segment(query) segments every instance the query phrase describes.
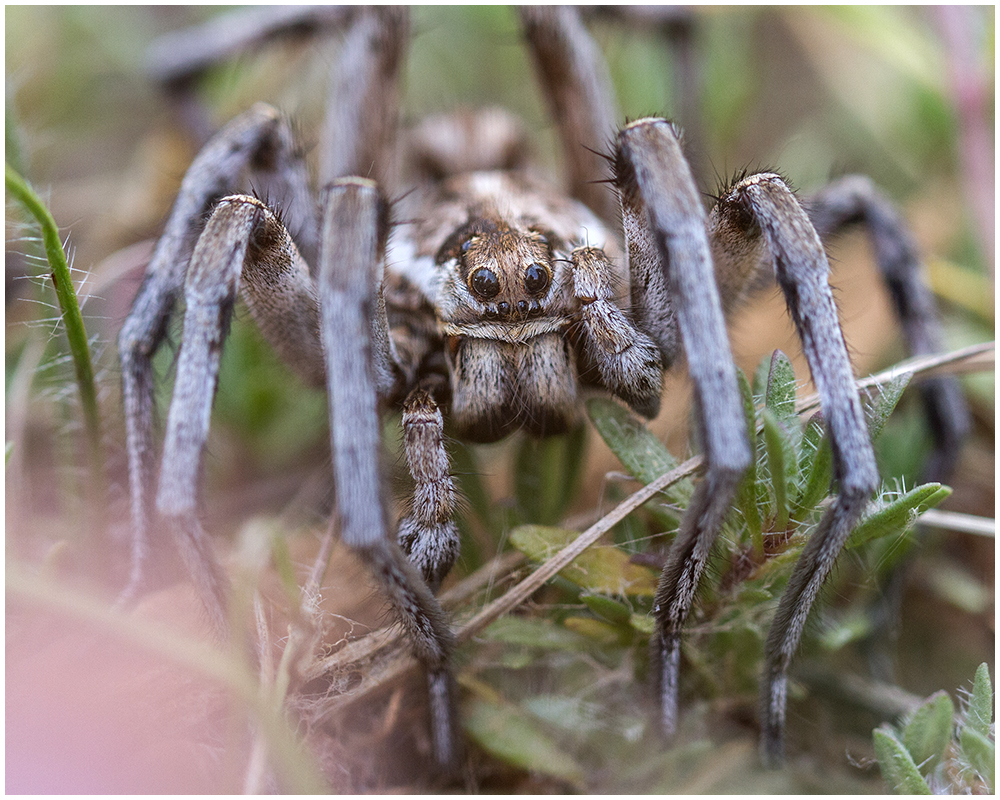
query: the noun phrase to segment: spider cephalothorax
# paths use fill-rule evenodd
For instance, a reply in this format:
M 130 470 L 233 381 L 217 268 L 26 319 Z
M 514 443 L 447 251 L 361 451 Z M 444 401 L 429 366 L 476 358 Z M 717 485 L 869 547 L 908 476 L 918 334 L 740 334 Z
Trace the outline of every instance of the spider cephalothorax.
M 659 118 L 641 118 L 618 129 L 604 65 L 574 9 L 522 9 L 525 32 L 568 159 L 567 194 L 536 176 L 523 151 L 524 134 L 510 118 L 495 110 L 431 119 L 411 134 L 406 148 L 396 146 L 398 74 L 408 35 L 405 11 L 383 7 L 350 12 L 323 144 L 318 204 L 286 122 L 273 109 L 257 105 L 226 126 L 204 147 L 189 171 L 120 340 L 128 436 L 134 536 L 133 589 L 142 581 L 148 530 L 162 526 L 172 531 L 221 631 L 225 629 L 226 580 L 198 520 L 196 486 L 225 332 L 238 291 L 271 344 L 303 377 L 328 389 L 339 532 L 377 577 L 428 672 L 434 753 L 439 763 L 454 766 L 460 750 L 454 722 L 450 660 L 454 636 L 433 593 L 458 556 L 455 498 L 444 434 L 446 416 L 459 437 L 489 443 L 518 430 L 543 437 L 574 424 L 583 386 L 604 389 L 647 417 L 659 409 L 663 372 L 684 355 L 694 384 L 695 418 L 704 448 L 705 470 L 668 555 L 656 595 L 653 646 L 662 727 L 669 735 L 676 727 L 681 632 L 713 543 L 750 459 L 744 413 L 723 319 L 765 271 L 772 271 L 784 293 L 824 406 L 839 491 L 795 568 L 767 644 L 762 721 L 765 758 L 781 758 L 787 668 L 800 639 L 808 610 L 877 483 L 875 463 L 827 275 L 827 257 L 810 217 L 781 176 L 768 172 L 738 176 L 706 214 L 673 125 Z M 905 231 L 869 182 L 856 179 L 831 185 L 809 209 L 825 236 L 855 218 L 867 221 L 881 247 L 882 269 L 897 282 L 901 310 L 927 347 L 937 335 Z M 159 344 L 175 297 L 184 289 L 185 325 L 154 510 L 153 506 L 151 355 Z M 408 511 L 391 537 L 379 469 L 380 407 L 401 405 L 405 455 L 415 485 Z M 285 205 L 282 219 L 255 197 L 234 195 L 247 171 Z M 389 195 L 400 197 L 388 225 Z M 610 140 L 610 155 L 596 153 Z

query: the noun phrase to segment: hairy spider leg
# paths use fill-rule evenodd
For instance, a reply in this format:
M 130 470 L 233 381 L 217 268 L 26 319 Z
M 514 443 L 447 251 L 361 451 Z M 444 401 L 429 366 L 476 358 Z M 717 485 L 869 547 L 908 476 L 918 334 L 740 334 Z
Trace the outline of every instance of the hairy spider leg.
M 320 282 L 322 333 L 326 359 L 337 510 L 342 540 L 362 557 L 386 593 L 418 656 L 428 669 L 432 742 L 436 762 L 451 769 L 460 761 L 460 745 L 456 733 L 450 660 L 455 640 L 447 618 L 427 584 L 388 533 L 380 470 L 380 430 L 371 341 L 374 299 L 377 294 L 377 274 L 387 235 L 385 204 L 372 181 L 350 178 L 334 182 L 324 193 L 322 204 L 322 240 Z
M 331 73 L 330 89 L 319 147 L 319 180 L 322 187 L 336 178 L 357 175 L 376 180 L 385 192 L 397 185 L 395 155 L 396 133 L 399 120 L 399 76 L 406 56 L 409 33 L 409 13 L 404 7 L 379 6 L 359 9 L 345 36 Z
M 583 23 L 577 10 L 570 6 L 518 6 L 526 42 L 533 56 L 538 76 L 561 141 L 570 196 L 579 200 L 608 222 L 617 218 L 617 205 L 614 194 L 595 178 L 607 170 L 602 153 L 615 133 L 619 117 L 612 84 L 605 60 Z
M 878 482 L 878 472 L 828 278 L 829 267 L 825 250 L 804 209 L 778 174 L 760 173 L 739 181 L 721 197 L 712 212 L 710 223 L 720 240 L 761 239 L 766 248 L 800 338 L 821 403 L 832 446 L 835 478 L 840 494 L 806 544 L 781 600 L 765 646 L 766 663 L 762 690 L 762 759 L 773 766 L 782 761 L 788 668 L 801 639 L 807 615 L 846 540 L 862 514 Z
M 665 362 L 672 362 L 678 328 L 694 385 L 696 415 L 704 443 L 706 471 L 683 518 L 660 579 L 654 602 L 656 629 L 651 642 L 663 731 L 670 736 L 677 730 L 680 635 L 709 554 L 751 456 L 736 375 L 715 282 L 703 208 L 673 126 L 661 119 L 642 119 L 624 128 L 618 136 L 615 181 L 620 195 L 632 287 L 649 287 L 658 299 L 671 299 L 673 314 L 664 317 L 662 329 L 646 328 L 665 351 Z
M 155 248 L 143 282 L 118 338 L 121 367 L 131 510 L 131 564 L 129 581 L 119 600 L 126 603 L 136 599 L 147 577 L 151 547 L 151 529 L 155 524 L 150 503 L 155 477 L 156 448 L 153 443 L 154 385 L 152 359 L 163 340 L 174 304 L 183 290 L 192 248 L 208 211 L 220 197 L 233 191 L 248 168 L 256 174 L 270 173 L 269 184 L 283 196 L 298 198 L 308 194 L 306 175 L 296 157 L 290 130 L 273 109 L 260 103 L 226 125 L 198 154 L 185 176 L 164 231 Z
M 871 241 L 877 267 L 886 286 L 896 315 L 900 322 L 908 350 L 913 356 L 944 352 L 943 336 L 933 295 L 925 279 L 923 266 L 916 243 L 892 204 L 867 176 L 849 175 L 834 181 L 810 197 L 805 206 L 813 223 L 824 242 L 850 225 L 858 224 L 864 227 Z M 954 470 L 961 446 L 970 429 L 969 411 L 956 376 L 949 375 L 926 378 L 918 386 L 934 442 L 934 450 L 923 472 L 922 481 L 945 481 Z
M 825 244 L 846 227 L 863 225 L 871 242 L 877 266 L 902 329 L 908 351 L 913 355 L 926 355 L 944 351 L 944 340 L 933 295 L 926 281 L 916 242 L 892 204 L 866 175 L 848 175 L 834 181 L 812 196 L 805 207 Z M 971 424 L 969 411 L 957 378 L 953 375 L 927 377 L 917 386 L 933 441 L 933 450 L 922 471 L 921 481 L 946 482 L 953 472 Z M 905 556 L 882 582 L 873 612 L 873 630 L 865 642 L 869 663 L 875 677 L 891 682 L 894 669 L 894 647 L 898 637 L 904 591 L 911 557 Z

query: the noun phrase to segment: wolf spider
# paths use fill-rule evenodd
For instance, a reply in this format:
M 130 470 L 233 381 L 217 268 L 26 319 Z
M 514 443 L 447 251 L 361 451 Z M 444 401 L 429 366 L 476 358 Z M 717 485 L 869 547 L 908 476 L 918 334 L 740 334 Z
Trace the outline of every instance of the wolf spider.
M 876 466 L 827 274 L 828 264 L 821 238 L 856 220 L 866 224 L 915 350 L 926 351 L 938 345 L 930 295 L 919 281 L 916 251 L 895 213 L 865 178 L 843 178 L 813 198 L 808 212 L 778 173 L 745 174 L 726 185 L 707 214 L 672 123 L 658 118 L 637 119 L 618 129 L 606 66 L 574 9 L 520 9 L 525 33 L 566 157 L 568 194 L 545 183 L 528 168 L 521 129 L 498 110 L 429 118 L 405 139 L 397 133 L 399 75 L 409 34 L 406 11 L 382 7 L 339 12 L 345 34 L 321 143 L 318 205 L 287 122 L 272 108 L 257 104 L 208 140 L 188 171 L 120 338 L 133 525 L 132 593 L 144 580 L 149 536 L 157 525 L 170 530 L 220 632 L 226 630 L 226 580 L 197 516 L 197 487 L 223 345 L 238 293 L 270 344 L 305 380 L 328 390 L 338 530 L 380 583 L 428 676 L 432 743 L 438 763 L 454 766 L 459 752 L 449 663 L 455 638 L 434 592 L 460 553 L 443 415 L 459 438 L 493 442 L 521 429 L 537 437 L 562 432 L 578 418 L 578 396 L 586 386 L 605 390 L 647 418 L 658 412 L 664 371 L 686 355 L 704 451 L 704 473 L 669 552 L 655 599 L 654 650 L 661 724 L 666 735 L 676 728 L 681 633 L 709 553 L 752 454 L 724 320 L 764 271 L 773 270 L 801 338 L 832 439 L 838 493 L 800 556 L 767 640 L 762 695 L 762 753 L 772 764 L 782 757 L 787 672 L 813 601 L 878 483 Z M 155 498 L 152 357 L 161 342 L 175 301 L 184 292 L 184 329 Z M 401 407 L 406 459 L 416 487 L 393 539 L 380 472 L 380 408 Z M 235 194 L 248 172 L 257 195 Z M 260 197 L 281 201 L 280 215 Z

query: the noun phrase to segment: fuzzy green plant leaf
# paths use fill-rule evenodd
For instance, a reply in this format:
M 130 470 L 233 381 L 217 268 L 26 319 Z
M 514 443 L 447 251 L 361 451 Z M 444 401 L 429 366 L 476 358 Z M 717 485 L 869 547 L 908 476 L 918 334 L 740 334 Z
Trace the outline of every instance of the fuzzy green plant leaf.
M 651 636 L 655 630 L 655 621 L 651 615 L 634 613 L 630 618 L 630 624 L 633 629 L 647 636 Z
M 880 538 L 901 533 L 907 530 L 921 513 L 936 506 L 952 493 L 950 488 L 937 483 L 928 483 L 915 488 L 896 498 L 868 514 L 852 533 L 846 544 L 846 548 L 850 549 Z
M 878 439 L 889 417 L 895 408 L 912 377 L 912 373 L 904 373 L 880 386 L 880 390 L 877 399 L 865 407 L 866 420 L 870 439 L 874 441 Z
M 914 761 L 924 773 L 929 773 L 941 759 L 952 738 L 952 720 L 954 712 L 954 706 L 947 692 L 939 691 L 929 697 L 913 712 L 903 730 L 903 742 Z
M 964 713 L 964 726 L 971 728 L 984 736 L 990 736 L 993 714 L 993 694 L 988 665 L 984 662 L 978 667 L 974 678 L 972 692 L 969 697 Z
M 656 589 L 656 576 L 652 569 L 631 563 L 627 554 L 615 547 L 593 547 L 584 552 L 558 574 L 585 590 L 606 594 L 625 594 L 639 596 L 652 596 Z M 523 525 L 513 530 L 510 535 L 510 541 L 513 546 L 536 562 L 544 562 L 579 536 L 578 532 L 552 527 L 536 525 Z
M 5 164 L 5 189 L 34 217 L 41 229 L 43 244 L 49 266 L 74 366 L 79 394 L 96 477 L 99 477 L 101 467 L 100 450 L 101 437 L 96 388 L 92 358 L 86 331 L 71 276 L 68 262 L 56 223 L 45 205 L 24 179 L 9 164 Z
M 480 635 L 483 639 L 501 642 L 505 644 L 549 650 L 582 651 L 586 650 L 589 643 L 583 637 L 546 619 L 511 616 L 505 616 L 496 620 Z
M 765 395 L 765 407 L 771 411 L 779 420 L 786 420 L 796 416 L 795 407 L 796 386 L 794 370 L 790 360 L 781 350 L 775 350 L 771 358 Z
M 628 606 L 608 596 L 600 594 L 582 594 L 581 599 L 588 608 L 597 615 L 614 624 L 628 626 L 632 613 Z
M 564 626 L 569 630 L 588 638 L 600 647 L 602 651 L 626 640 L 628 632 L 605 621 L 590 617 L 570 616 L 563 621 Z
M 462 723 L 467 734 L 483 749 L 510 764 L 530 772 L 549 776 L 565 781 L 578 790 L 583 790 L 585 772 L 575 760 L 561 749 L 556 742 L 535 719 L 512 704 L 492 702 L 482 698 L 474 698 L 463 705 Z
M 892 792 L 899 794 L 931 794 L 930 789 L 903 743 L 899 741 L 891 730 L 885 727 L 873 730 L 873 740 L 875 752 L 883 777 Z
M 803 478 L 800 490 L 794 504 L 794 515 L 796 520 L 803 520 L 829 492 L 833 474 L 832 446 L 821 415 L 817 413 L 809 420 L 804 433 L 800 452 L 799 473 Z
M 764 554 L 762 522 L 758 505 L 758 478 L 757 461 L 754 457 L 741 482 L 736 499 L 737 506 L 744 517 L 755 554 L 759 560 Z M 751 451 L 755 455 L 757 450 L 756 415 L 751 386 L 742 370 L 737 369 L 737 377 L 742 399 Z
M 774 499 L 773 516 L 774 520 L 773 529 L 779 531 L 787 530 L 790 517 L 789 497 L 792 479 L 789 473 L 798 462 L 794 455 L 795 451 L 787 430 L 775 412 L 770 408 L 765 408 L 762 415 L 764 438 Z
M 960 733 L 959 742 L 963 758 L 982 779 L 985 783 L 989 793 L 993 794 L 995 785 L 995 742 L 978 731 L 970 727 L 964 727 Z
M 630 473 L 638 480 L 647 484 L 677 466 L 678 462 L 666 447 L 635 415 L 619 404 L 607 398 L 591 398 L 586 404 L 589 417 L 602 439 Z M 692 490 L 689 481 L 682 481 L 667 490 L 666 494 L 672 501 L 684 504 L 689 500 Z

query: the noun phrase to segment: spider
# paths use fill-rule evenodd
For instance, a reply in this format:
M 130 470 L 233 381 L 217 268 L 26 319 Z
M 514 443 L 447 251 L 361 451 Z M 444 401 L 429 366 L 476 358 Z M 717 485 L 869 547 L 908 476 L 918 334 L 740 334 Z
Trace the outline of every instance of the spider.
M 133 528 L 131 595 L 143 584 L 151 535 L 161 528 L 171 533 L 220 633 L 226 631 L 226 579 L 198 517 L 197 488 L 222 349 L 237 296 L 241 296 L 268 342 L 307 382 L 327 388 L 339 530 L 382 587 L 427 673 L 434 757 L 440 765 L 454 768 L 462 748 L 455 728 L 451 658 L 455 638 L 434 593 L 459 555 L 455 495 L 445 442 L 445 418 L 457 436 L 475 442 L 494 442 L 516 431 L 547 437 L 576 422 L 582 392 L 604 390 L 647 418 L 658 414 L 664 372 L 684 358 L 693 381 L 696 423 L 704 446 L 704 473 L 666 560 L 655 599 L 653 649 L 660 721 L 667 736 L 677 728 L 681 634 L 712 545 L 752 455 L 724 321 L 765 272 L 773 270 L 798 330 L 831 434 L 838 493 L 800 557 L 767 641 L 761 704 L 762 754 L 770 764 L 782 760 L 787 673 L 812 603 L 877 484 L 877 470 L 830 286 L 823 237 L 856 220 L 867 225 L 914 350 L 932 350 L 939 344 L 929 294 L 918 279 L 916 251 L 896 214 L 866 178 L 843 178 L 814 197 L 808 212 L 782 177 L 773 172 L 744 173 L 724 186 L 707 214 L 683 152 L 678 129 L 664 118 L 644 117 L 618 127 L 606 66 L 575 9 L 521 8 L 525 37 L 556 124 L 567 166 L 566 192 L 536 177 L 525 157 L 525 135 L 512 117 L 496 109 L 429 118 L 406 137 L 397 131 L 399 75 L 409 33 L 406 11 L 381 7 L 336 12 L 345 31 L 321 147 L 318 204 L 288 123 L 273 108 L 256 104 L 210 138 L 189 169 L 120 338 Z M 175 301 L 184 293 L 184 329 L 158 479 L 154 468 L 152 356 L 162 341 Z M 416 488 L 393 537 L 380 477 L 380 409 L 401 407 L 404 451 Z M 952 388 L 937 383 L 928 400 L 947 419 Z M 942 424 L 941 440 L 957 441 L 962 430 Z M 248 174 L 256 193 L 240 195 Z M 281 201 L 280 215 L 262 197 Z

